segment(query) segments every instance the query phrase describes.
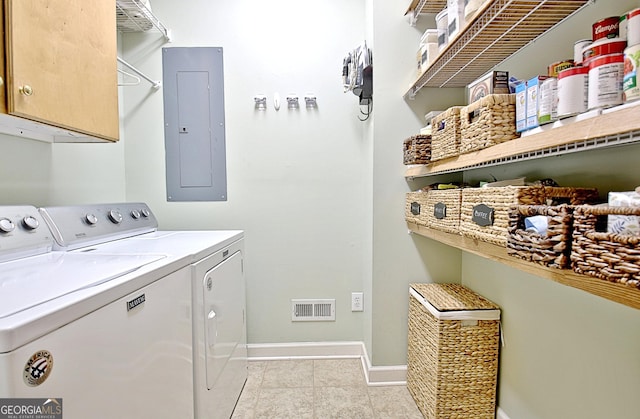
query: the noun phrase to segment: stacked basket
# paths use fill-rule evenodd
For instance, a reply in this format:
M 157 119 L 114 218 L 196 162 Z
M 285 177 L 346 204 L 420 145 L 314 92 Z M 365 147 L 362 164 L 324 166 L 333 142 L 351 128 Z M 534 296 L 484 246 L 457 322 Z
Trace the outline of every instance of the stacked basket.
M 428 212 L 427 211 L 428 204 L 427 202 L 428 192 L 424 191 L 416 191 L 406 193 L 405 212 L 405 221 L 424 226 L 428 226 L 427 216 Z
M 515 115 L 515 94 L 490 94 L 466 106 L 454 106 L 435 116 L 431 119 L 432 136 L 426 135 L 416 135 L 404 140 L 404 165 L 424 164 L 487 148 L 497 144 L 517 138 L 520 135 L 516 132 Z
M 416 135 L 406 139 L 403 144 L 404 145 L 403 152 L 403 162 L 405 165 L 420 164 L 427 164 L 431 159 L 431 135 Z
M 501 187 L 467 188 L 462 190 L 461 214 L 460 229 L 462 235 L 506 247 L 509 235 L 510 212 L 512 208 L 521 205 L 548 205 L 550 201 L 575 205 L 593 202 L 597 197 L 597 190 L 590 188 L 555 187 L 536 185 L 534 186 L 511 186 Z
M 435 189 L 428 192 L 426 202 L 426 207 L 427 226 L 431 228 L 450 233 L 459 234 L 461 197 L 462 189 L 451 189 L 437 190 Z
M 460 147 L 460 153 L 467 153 L 489 147 L 518 137 L 515 122 L 515 95 L 509 94 L 492 94 L 482 98 L 461 109 L 460 114 L 461 131 L 462 135 Z
M 571 255 L 572 267 L 575 272 L 603 279 L 612 282 L 622 283 L 640 289 L 640 237 L 598 231 L 603 230 L 606 225 L 606 217 L 612 215 L 640 216 L 640 207 L 587 206 L 577 206 L 574 212 L 574 221 L 573 242 Z
M 507 253 L 512 256 L 551 267 L 561 269 L 569 267 L 570 261 L 572 230 L 572 217 L 573 207 L 568 205 L 551 206 L 541 205 L 521 205 L 511 209 L 510 214 L 507 248 Z M 548 222 L 545 235 L 535 231 L 530 231 L 525 228 L 525 218 L 533 216 L 545 216 Z
M 460 123 L 460 114 L 461 106 L 454 106 L 441 113 L 434 117 L 431 122 L 432 128 L 432 151 L 431 160 L 435 161 L 459 155 L 460 153 L 461 130 Z
M 422 191 L 410 192 L 406 194 L 405 211 L 405 220 L 408 222 L 450 233 L 459 234 L 461 189 L 433 189 Z

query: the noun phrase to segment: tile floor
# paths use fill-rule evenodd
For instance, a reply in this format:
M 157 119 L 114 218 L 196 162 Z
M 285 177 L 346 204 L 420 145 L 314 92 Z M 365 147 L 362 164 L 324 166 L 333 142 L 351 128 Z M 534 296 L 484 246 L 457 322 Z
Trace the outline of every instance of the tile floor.
M 405 386 L 367 386 L 364 376 L 360 359 L 324 359 L 322 360 L 296 360 L 250 361 L 248 378 L 232 418 L 270 419 L 291 418 L 299 419 L 308 418 L 337 418 L 341 419 L 358 418 L 423 418 Z

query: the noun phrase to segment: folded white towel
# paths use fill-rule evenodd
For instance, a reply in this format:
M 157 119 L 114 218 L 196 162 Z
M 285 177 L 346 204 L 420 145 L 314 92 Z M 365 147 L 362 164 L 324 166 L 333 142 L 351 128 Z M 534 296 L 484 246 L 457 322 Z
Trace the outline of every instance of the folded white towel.
M 543 236 L 547 234 L 548 220 L 546 216 L 540 215 L 525 218 L 524 222 L 526 231 L 537 233 Z

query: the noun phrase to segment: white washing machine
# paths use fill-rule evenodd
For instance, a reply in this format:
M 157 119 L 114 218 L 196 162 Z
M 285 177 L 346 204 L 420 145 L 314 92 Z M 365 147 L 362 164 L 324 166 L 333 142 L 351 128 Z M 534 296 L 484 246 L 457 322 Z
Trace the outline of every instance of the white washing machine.
M 190 287 L 191 267 L 184 267 L 180 258 L 160 253 L 139 254 L 122 252 L 118 254 L 52 251 L 54 239 L 36 208 L 31 206 L 1 206 L 0 211 L 0 404 L 18 406 L 30 399 L 52 413 L 59 409 L 65 418 L 167 417 L 184 418 L 194 416 L 193 393 L 192 329 L 191 321 L 192 299 Z
M 194 416 L 198 418 L 229 418 L 232 414 L 247 377 L 246 323 L 245 308 L 245 283 L 243 271 L 244 245 L 244 236 L 241 230 L 205 231 L 157 231 L 157 222 L 148 205 L 141 203 L 42 208 L 41 213 L 51 226 L 55 239 L 54 249 L 63 250 L 70 254 L 114 255 L 135 253 L 140 256 L 162 254 L 177 260 L 181 269 L 188 269 L 189 277 L 185 285 L 192 297 L 192 380 Z M 100 223 L 96 221 L 90 229 L 95 232 L 96 239 L 85 237 L 84 230 L 89 220 L 104 220 L 103 224 L 113 224 L 124 231 L 137 231 L 136 235 L 112 233 L 101 233 L 96 226 Z M 116 237 L 106 241 L 104 237 Z

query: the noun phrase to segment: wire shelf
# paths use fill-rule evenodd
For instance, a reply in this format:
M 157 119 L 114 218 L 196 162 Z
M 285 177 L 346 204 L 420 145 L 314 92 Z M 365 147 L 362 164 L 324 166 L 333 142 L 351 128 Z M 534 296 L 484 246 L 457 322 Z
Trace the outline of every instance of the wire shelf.
M 537 2 L 520 0 L 492 0 L 480 11 L 459 36 L 449 42 L 450 43 L 411 87 L 405 96 L 411 99 L 424 87 L 464 87 L 490 70 L 495 64 L 504 60 L 541 35 L 552 28 L 590 2 L 590 0 L 542 0 Z M 434 0 L 432 3 L 439 5 L 439 1 Z
M 157 19 L 148 6 L 148 2 L 144 2 L 140 0 L 116 0 L 116 13 L 117 27 L 120 32 L 142 32 L 150 30 L 154 28 L 161 32 L 165 39 L 170 40 L 170 31 Z

